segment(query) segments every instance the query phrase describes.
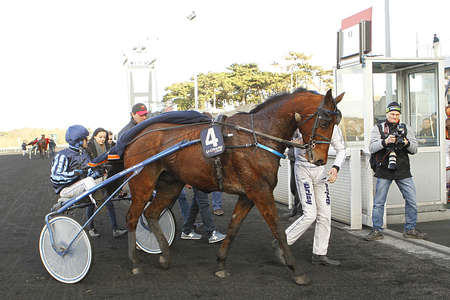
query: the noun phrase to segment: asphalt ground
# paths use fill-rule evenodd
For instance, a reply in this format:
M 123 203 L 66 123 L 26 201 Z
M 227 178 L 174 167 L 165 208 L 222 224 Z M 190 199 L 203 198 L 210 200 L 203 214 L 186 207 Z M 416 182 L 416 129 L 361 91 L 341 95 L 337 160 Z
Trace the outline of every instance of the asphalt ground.
M 409 299 L 444 299 L 450 297 L 450 264 L 439 263 L 450 259 L 450 254 L 443 254 L 438 258 L 407 250 L 411 247 L 407 242 L 405 248 L 396 247 L 402 239 L 394 234 L 383 241 L 367 242 L 362 239 L 367 231 L 349 232 L 340 224 L 334 223 L 329 246 L 329 257 L 341 260 L 342 266 L 335 268 L 310 265 L 313 234 L 313 227 L 291 247 L 299 267 L 310 275 L 313 283 L 305 287 L 295 285 L 287 268 L 278 263 L 271 248 L 272 235 L 255 207 L 242 225 L 229 253 L 227 264 L 231 276 L 225 279 L 215 278 L 217 244 L 209 245 L 205 237 L 198 241 L 180 240 L 181 219 L 178 204 L 173 207 L 177 222 L 177 232 L 175 240 L 171 247 L 171 268 L 162 271 L 158 263 L 158 256 L 137 252 L 144 266 L 143 274 L 136 276 L 131 275 L 127 254 L 127 238 L 112 239 L 109 219 L 105 209 L 95 218 L 96 226 L 102 237 L 91 240 L 93 247 L 93 263 L 87 276 L 77 284 L 63 284 L 55 280 L 48 274 L 40 260 L 38 245 L 39 236 L 44 224 L 44 217 L 56 200 L 49 182 L 50 160 L 29 160 L 18 155 L 1 155 L 0 160 L 0 294 L 2 299 L 203 299 Z M 236 200 L 235 196 L 225 194 L 223 204 L 226 215 L 213 217 L 219 230 L 225 232 Z M 124 225 L 128 202 L 115 203 L 119 224 Z M 73 214 L 73 219 L 82 220 L 85 212 L 80 210 Z M 279 212 L 284 213 L 287 207 L 280 205 Z M 287 220 L 282 220 L 282 227 L 289 224 Z M 200 227 L 199 233 L 204 233 Z

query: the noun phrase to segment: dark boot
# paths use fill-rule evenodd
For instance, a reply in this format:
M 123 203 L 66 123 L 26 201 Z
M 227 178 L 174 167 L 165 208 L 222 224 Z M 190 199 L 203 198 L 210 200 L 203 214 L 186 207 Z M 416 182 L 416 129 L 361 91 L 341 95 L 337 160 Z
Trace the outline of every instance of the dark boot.
M 312 264 L 315 265 L 334 266 L 338 266 L 341 264 L 340 261 L 336 260 L 330 259 L 325 255 L 319 255 L 313 254 L 312 259 Z

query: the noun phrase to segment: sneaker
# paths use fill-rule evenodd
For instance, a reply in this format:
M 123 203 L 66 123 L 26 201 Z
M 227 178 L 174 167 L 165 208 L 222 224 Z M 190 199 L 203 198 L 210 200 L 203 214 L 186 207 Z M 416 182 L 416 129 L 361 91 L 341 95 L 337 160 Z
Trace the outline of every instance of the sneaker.
M 226 235 L 225 235 L 221 233 L 216 230 L 214 230 L 208 240 L 209 245 L 210 244 L 219 242 L 225 239 Z
M 404 232 L 403 235 L 405 238 L 420 239 L 424 239 L 426 236 L 426 234 L 421 232 L 415 228 Z
M 214 210 L 213 213 L 213 214 L 217 216 L 221 216 L 224 215 L 224 211 L 221 209 L 216 209 L 218 210 Z
M 63 205 L 64 207 L 65 202 L 68 200 L 70 200 L 70 198 L 66 198 L 60 197 L 62 198 L 59 198 L 56 204 L 55 203 L 51 209 L 52 212 L 55 211 L 59 210 Z
M 113 230 L 112 235 L 113 233 L 113 238 L 117 238 L 127 233 L 127 230 L 125 229 L 118 229 L 120 228 Z
M 383 233 L 380 231 L 375 229 L 371 231 L 365 238 L 366 241 L 370 241 L 379 240 L 383 239 L 384 237 Z
M 92 230 L 91 228 L 88 232 L 91 237 L 95 238 L 100 237 L 100 235 L 94 227 Z
M 187 234 L 183 232 L 181 234 L 181 239 L 190 240 L 197 240 L 201 239 L 202 235 L 198 234 L 193 231 L 192 231 L 188 234 Z
M 62 204 L 59 202 L 58 202 L 52 206 L 51 211 L 52 212 L 54 212 L 58 210 L 62 207 Z
M 312 264 L 315 265 L 334 266 L 338 266 L 341 264 L 340 261 L 331 259 L 329 258 L 325 255 L 319 255 L 313 254 L 312 257 Z

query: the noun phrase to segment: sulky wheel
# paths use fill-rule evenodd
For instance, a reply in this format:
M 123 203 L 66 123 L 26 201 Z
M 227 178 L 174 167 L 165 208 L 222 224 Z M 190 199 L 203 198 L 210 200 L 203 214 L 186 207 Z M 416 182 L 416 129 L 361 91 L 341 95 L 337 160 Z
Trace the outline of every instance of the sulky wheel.
M 152 254 L 157 254 L 161 253 L 161 251 L 157 240 L 155 236 L 151 231 L 149 227 L 146 219 L 142 213 L 139 219 L 136 230 L 136 244 L 139 248 L 145 252 Z M 176 226 L 173 214 L 170 209 L 165 209 L 161 214 L 159 221 L 159 224 L 168 242 L 169 246 L 171 245 L 173 241 L 175 236 Z
M 78 282 L 84 278 L 88 272 L 92 261 L 92 248 L 88 236 L 79 223 L 69 217 L 63 216 L 59 216 L 49 220 L 55 243 L 57 249 L 65 249 L 71 242 L 74 237 L 81 231 L 81 232 L 71 246 L 69 250 L 64 256 L 60 256 L 53 248 L 50 239 L 50 233 L 46 224 L 43 229 L 40 236 L 39 247 L 41 259 L 46 269 L 52 277 L 61 282 L 66 283 L 74 283 Z

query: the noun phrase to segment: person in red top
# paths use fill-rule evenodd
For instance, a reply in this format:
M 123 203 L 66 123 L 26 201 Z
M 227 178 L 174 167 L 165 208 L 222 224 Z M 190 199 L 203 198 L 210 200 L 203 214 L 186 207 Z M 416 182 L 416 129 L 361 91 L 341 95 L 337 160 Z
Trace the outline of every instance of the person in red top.
M 38 140 L 39 141 L 37 137 L 29 143 L 26 145 L 30 145 L 33 147 L 30 150 L 29 155 L 29 159 L 31 159 L 31 156 L 34 151 L 34 155 L 36 155 L 38 145 L 37 147 Z
M 49 138 L 46 138 L 44 133 L 43 135 L 42 133 L 41 138 L 39 141 L 39 143 L 44 144 L 45 144 L 44 150 L 47 150 L 49 142 L 50 142 Z

